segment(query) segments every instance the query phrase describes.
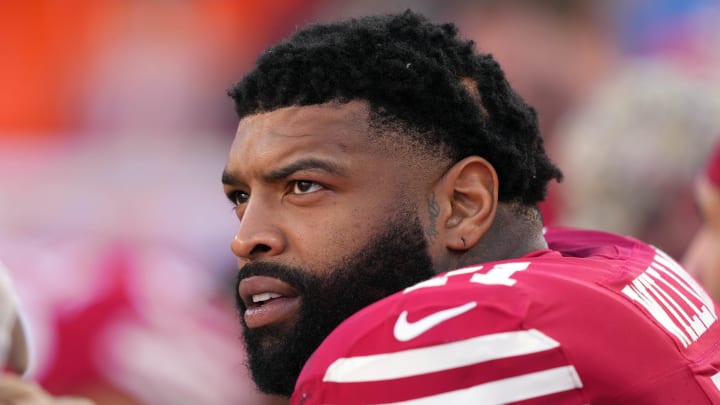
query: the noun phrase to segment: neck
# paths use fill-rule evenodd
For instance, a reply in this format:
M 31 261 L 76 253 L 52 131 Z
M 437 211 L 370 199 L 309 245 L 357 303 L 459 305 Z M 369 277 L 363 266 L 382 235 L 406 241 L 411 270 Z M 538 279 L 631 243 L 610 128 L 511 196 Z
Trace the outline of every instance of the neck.
M 517 213 L 518 208 L 506 203 L 500 203 L 497 210 L 496 216 L 490 228 L 478 244 L 465 251 L 451 253 L 443 265 L 438 266 L 438 273 L 486 262 L 518 258 L 528 253 L 548 247 L 542 232 L 542 220 L 540 214 L 521 215 Z

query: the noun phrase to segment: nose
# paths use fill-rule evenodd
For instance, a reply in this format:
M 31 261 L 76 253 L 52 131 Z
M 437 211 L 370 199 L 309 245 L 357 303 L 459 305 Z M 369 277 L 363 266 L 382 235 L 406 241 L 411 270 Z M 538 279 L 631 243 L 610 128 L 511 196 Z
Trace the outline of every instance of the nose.
M 242 217 L 238 230 L 231 243 L 231 250 L 237 257 L 243 260 L 253 260 L 259 258 L 278 255 L 284 251 L 286 247 L 286 238 L 280 229 L 269 221 L 270 216 L 263 214 L 263 210 L 258 206 L 248 206 Z

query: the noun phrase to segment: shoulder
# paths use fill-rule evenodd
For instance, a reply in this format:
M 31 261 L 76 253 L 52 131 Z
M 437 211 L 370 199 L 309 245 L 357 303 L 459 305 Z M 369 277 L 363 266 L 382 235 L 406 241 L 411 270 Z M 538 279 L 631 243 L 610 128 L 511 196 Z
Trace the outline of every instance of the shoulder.
M 325 342 L 324 346 L 335 347 L 335 343 L 347 354 L 364 355 L 380 351 L 393 352 L 517 330 L 528 330 L 558 321 L 568 322 L 581 319 L 588 310 L 613 308 L 627 311 L 629 299 L 623 296 L 620 286 L 630 282 L 639 271 L 624 269 L 624 260 L 611 260 L 602 257 L 592 258 L 565 257 L 555 251 L 540 251 L 528 256 L 510 260 L 484 263 L 447 272 L 407 288 L 365 308 L 342 323 Z M 530 332 L 526 337 L 534 339 L 539 334 Z
M 449 403 L 462 403 L 454 397 L 470 386 L 484 391 L 471 398 L 484 398 L 492 394 L 503 403 L 542 397 L 541 403 L 586 403 L 588 393 L 620 392 L 626 380 L 640 374 L 653 381 L 680 365 L 695 352 L 710 350 L 708 342 L 718 337 L 714 304 L 673 260 L 653 248 L 632 239 L 606 234 L 551 230 L 547 236 L 551 246 L 561 250 L 540 251 L 518 259 L 487 263 L 452 271 L 418 284 L 367 307 L 341 324 L 325 341 L 306 365 L 299 379 L 293 403 L 391 403 L 414 397 L 440 396 Z M 692 326 L 683 324 L 685 318 L 699 320 Z M 617 353 L 612 362 L 607 362 L 607 353 Z M 713 333 L 705 333 L 713 325 Z
M 536 395 L 555 395 L 559 405 L 566 398 L 580 398 L 577 390 L 581 385 L 577 372 L 564 355 L 558 341 L 539 329 L 526 325 L 537 301 L 521 284 L 519 273 L 529 271 L 535 260 L 531 259 L 486 264 L 452 271 L 416 285 L 367 307 L 341 324 L 325 341 L 306 365 L 298 382 L 295 399 L 305 396 L 317 396 L 302 404 L 341 403 L 394 403 L 413 397 L 424 397 L 446 391 L 448 403 L 460 403 L 452 396 L 462 388 L 497 381 L 499 385 L 489 386 L 492 394 L 507 399 L 521 391 L 530 398 Z M 550 382 L 536 393 L 537 379 Z M 496 366 L 491 369 L 484 368 L 488 364 Z

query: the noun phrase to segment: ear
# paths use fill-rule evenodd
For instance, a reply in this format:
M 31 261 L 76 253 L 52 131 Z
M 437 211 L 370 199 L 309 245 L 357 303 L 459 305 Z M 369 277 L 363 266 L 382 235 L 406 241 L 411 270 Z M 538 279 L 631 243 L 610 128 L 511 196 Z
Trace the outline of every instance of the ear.
M 498 181 L 497 174 L 493 166 L 484 158 L 477 156 L 470 156 L 458 162 L 451 167 L 438 185 L 441 189 L 437 191 L 450 206 L 444 224 L 445 247 L 450 250 L 459 251 L 465 251 L 476 245 L 492 225 L 496 213 L 498 201 Z

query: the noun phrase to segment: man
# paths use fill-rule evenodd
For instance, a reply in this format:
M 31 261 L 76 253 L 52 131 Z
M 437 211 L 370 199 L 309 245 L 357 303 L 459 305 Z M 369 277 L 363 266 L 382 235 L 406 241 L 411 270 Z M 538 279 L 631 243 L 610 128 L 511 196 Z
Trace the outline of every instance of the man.
M 665 254 L 635 240 L 598 232 L 544 229 L 537 205 L 544 197 L 548 181 L 562 176 L 546 156 L 534 112 L 513 91 L 492 56 L 475 53 L 473 43 L 458 39 L 453 24 L 436 25 L 409 11 L 405 14 L 365 18 L 306 28 L 264 53 L 253 70 L 230 91 L 241 121 L 223 175 L 225 189 L 240 221 L 232 246 L 240 265 L 237 296 L 252 375 L 260 390 L 290 397 L 293 404 L 475 404 L 479 403 L 568 404 L 717 404 L 720 356 L 713 346 L 720 336 L 715 304 L 695 282 Z
M 688 270 L 698 278 L 713 298 L 717 300 L 720 298 L 720 158 L 720 143 L 716 143 L 703 171 L 698 175 L 694 185 L 695 199 L 700 210 L 703 222 L 697 231 L 683 259 L 683 263 Z

